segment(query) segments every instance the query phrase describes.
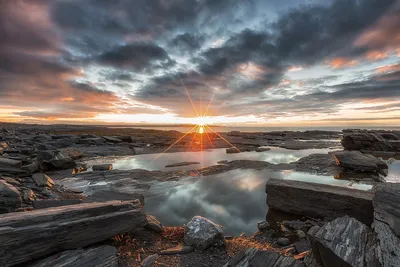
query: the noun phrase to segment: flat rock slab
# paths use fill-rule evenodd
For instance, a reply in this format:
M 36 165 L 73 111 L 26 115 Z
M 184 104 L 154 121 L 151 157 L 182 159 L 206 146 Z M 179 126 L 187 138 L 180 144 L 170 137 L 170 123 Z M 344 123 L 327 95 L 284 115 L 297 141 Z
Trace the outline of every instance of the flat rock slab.
M 111 170 L 113 169 L 113 165 L 111 164 L 99 164 L 97 165 L 93 165 L 92 167 L 93 171 L 104 171 Z
M 368 234 L 370 230 L 367 226 L 353 218 L 346 216 L 334 220 L 321 227 L 316 226 L 310 229 L 308 236 L 311 244 L 314 257 L 318 263 L 325 267 L 335 267 L 339 266 L 348 267 L 365 267 L 365 249 L 366 247 Z
M 200 164 L 200 162 L 178 162 L 180 163 L 175 163 L 164 166 L 167 168 L 170 167 L 177 167 L 184 166 L 193 165 Z
M 59 253 L 38 261 L 32 264 L 26 265 L 28 267 L 82 267 L 118 267 L 117 249 L 112 246 L 107 245 L 103 246 L 85 249 L 69 250 Z
M 258 250 L 254 248 L 251 248 L 244 252 L 239 253 L 232 258 L 229 262 L 224 265 L 224 267 L 250 267 L 248 266 L 255 267 L 305 267 L 304 262 L 295 260 L 293 257 L 287 257 L 282 255 L 278 252 L 272 251 Z
M 375 172 L 380 172 L 384 169 L 388 169 L 388 165 L 386 163 L 372 155 L 364 154 L 359 151 L 343 151 L 341 152 L 335 152 L 334 157 L 338 165 L 343 167 L 347 169 L 350 169 L 358 171 Z
M 20 168 L 22 165 L 22 161 L 18 160 L 11 159 L 5 158 L 0 158 L 0 166 L 7 166 L 11 167 Z
M 41 209 L 55 207 L 59 207 L 69 205 L 73 205 L 82 203 L 83 201 L 79 199 L 71 199 L 61 200 L 47 199 L 45 200 L 35 200 L 33 204 L 34 208 L 37 209 Z
M 28 212 L 11 213 L 0 216 L 0 262 L 0 266 L 11 266 L 16 265 L 49 255 L 56 252 L 88 246 L 113 237 L 121 233 L 129 232 L 146 224 L 146 216 L 143 211 L 143 207 L 137 199 L 130 201 L 112 201 L 100 203 L 86 203 L 53 208 L 36 210 Z
M 323 218 L 327 217 L 332 219 L 348 215 L 353 217 L 370 226 L 373 219 L 373 211 L 372 200 L 374 193 L 370 191 L 366 191 L 335 186 L 290 180 L 275 179 L 271 179 L 266 183 L 267 201 L 268 207 L 285 212 L 319 218 Z

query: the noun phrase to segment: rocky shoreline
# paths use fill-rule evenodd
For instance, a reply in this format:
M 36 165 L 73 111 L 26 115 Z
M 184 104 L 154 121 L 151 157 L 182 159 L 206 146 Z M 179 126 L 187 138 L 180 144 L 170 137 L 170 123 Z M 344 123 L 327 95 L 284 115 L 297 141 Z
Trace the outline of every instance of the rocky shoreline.
M 399 245 L 400 197 L 399 185 L 385 182 L 388 164 L 373 155 L 397 156 L 398 132 L 346 130 L 341 133 L 320 131 L 252 133 L 231 132 L 211 135 L 210 142 L 197 143 L 196 136 L 186 135 L 169 152 L 196 151 L 214 148 L 226 148 L 228 154 L 233 144 L 236 150 L 268 153 L 267 145 L 290 149 L 329 148 L 340 146 L 339 138 L 346 151 L 333 151 L 327 154 L 313 154 L 290 163 L 273 164 L 265 161 L 243 160 L 223 161 L 213 166 L 182 171 L 112 170 L 112 164 L 89 166 L 84 163 L 96 156 L 121 156 L 163 152 L 184 134 L 174 131 L 164 131 L 64 125 L 56 126 L 6 124 L 1 126 L 0 155 L 0 214 L 0 238 L 5 241 L 0 257 L 0 266 L 13 266 L 20 264 L 27 266 L 308 266 L 325 267 L 344 266 L 391 266 L 400 260 L 395 248 Z M 284 171 L 288 170 L 328 175 L 374 185 L 373 191 L 338 189 L 333 186 L 271 179 L 266 186 L 269 210 L 268 221 L 258 223 L 258 231 L 252 236 L 228 237 L 223 234 L 223 228 L 202 217 L 196 217 L 183 228 L 162 227 L 156 218 L 144 214 L 145 197 L 149 189 L 162 183 L 179 180 L 185 177 L 200 177 L 229 171 L 237 169 Z M 274 210 L 294 214 L 301 220 L 269 220 Z M 198 162 L 178 162 L 166 167 L 187 166 Z M 39 235 L 47 245 L 37 249 Z M 92 172 L 82 172 L 89 167 L 93 168 Z M 72 186 L 90 184 L 90 187 Z M 153 240 L 143 243 L 150 236 Z M 110 183 L 108 188 L 103 181 Z

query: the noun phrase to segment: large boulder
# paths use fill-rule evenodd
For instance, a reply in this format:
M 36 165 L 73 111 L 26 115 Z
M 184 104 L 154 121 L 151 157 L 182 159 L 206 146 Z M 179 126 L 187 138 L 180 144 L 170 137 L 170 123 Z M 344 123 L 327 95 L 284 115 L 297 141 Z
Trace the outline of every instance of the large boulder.
M 344 130 L 344 136 L 343 134 L 342 144 L 346 149 L 351 150 L 383 151 L 400 152 L 400 132 L 390 131 L 378 131 L 356 130 Z
M 22 200 L 19 191 L 12 185 L 8 183 L 4 180 L 0 180 L 0 213 L 9 212 L 21 207 L 21 204 Z
M 184 242 L 188 245 L 201 250 L 204 250 L 212 246 L 225 246 L 226 242 L 223 234 L 223 230 L 221 226 L 213 222 L 206 218 L 199 216 L 195 216 L 185 227 Z
M 386 163 L 372 155 L 364 154 L 359 151 L 343 151 L 341 152 L 334 152 L 334 158 L 338 165 L 348 169 L 359 171 L 371 172 L 382 173 L 383 171 L 388 169 L 388 165 Z
M 399 266 L 400 260 L 400 254 L 399 250 L 400 244 L 400 184 L 386 183 L 388 184 L 380 184 L 375 187 L 375 196 L 373 200 L 374 210 L 374 221 L 372 226 L 377 235 L 381 258 L 380 261 L 383 267 L 392 267 Z
M 335 219 L 321 227 L 315 226 L 310 229 L 308 233 L 308 237 L 312 247 L 313 255 L 317 263 L 325 267 L 335 267 L 339 266 L 348 267 L 370 267 L 372 262 L 377 262 L 377 258 L 370 261 L 366 261 L 368 238 L 373 232 L 365 225 L 356 219 L 346 216 Z
M 37 160 L 39 163 L 42 170 L 64 169 L 67 169 L 75 167 L 76 165 L 75 161 L 70 157 L 64 153 L 57 151 L 39 151 L 37 158 Z

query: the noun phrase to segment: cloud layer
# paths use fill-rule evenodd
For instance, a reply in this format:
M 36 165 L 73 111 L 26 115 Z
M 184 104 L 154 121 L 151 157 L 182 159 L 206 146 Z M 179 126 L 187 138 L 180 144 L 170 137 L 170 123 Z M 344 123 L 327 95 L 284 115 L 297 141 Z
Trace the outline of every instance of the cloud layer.
M 387 116 L 397 117 L 396 101 L 400 102 L 400 20 L 400 3 L 395 0 L 382 0 L 284 1 L 250 1 L 228 0 L 219 1 L 203 0 L 140 0 L 136 1 L 120 0 L 112 1 L 42 0 L 26 1 L 19 0 L 0 2 L 0 34 L 5 37 L 0 40 L 0 106 L 12 108 L 15 115 L 23 119 L 47 119 L 94 120 L 101 115 L 114 114 L 117 122 L 118 115 L 139 114 L 171 114 L 178 119 L 208 112 L 208 116 L 252 116 L 265 123 L 350 120 L 376 118 L 378 111 L 390 111 Z M 358 112 L 348 114 L 353 106 Z M 189 94 L 196 111 L 188 99 Z

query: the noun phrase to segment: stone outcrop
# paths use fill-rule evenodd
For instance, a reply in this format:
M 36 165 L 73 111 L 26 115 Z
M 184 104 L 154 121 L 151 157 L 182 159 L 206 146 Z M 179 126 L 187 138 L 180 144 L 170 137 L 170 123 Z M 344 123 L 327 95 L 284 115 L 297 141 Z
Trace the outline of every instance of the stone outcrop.
M 384 173 L 384 170 L 388 170 L 388 166 L 386 163 L 372 155 L 364 154 L 359 151 L 342 151 L 340 152 L 335 152 L 333 156 L 337 164 L 347 169 L 358 171 L 369 172 Z
M 19 264 L 46 256 L 56 252 L 84 247 L 113 237 L 118 234 L 131 231 L 146 224 L 146 216 L 143 211 L 143 207 L 137 199 L 130 201 L 112 201 L 101 203 L 87 203 L 32 211 L 4 214 L 0 218 L 0 266 L 10 266 Z
M 195 216 L 185 227 L 184 241 L 186 245 L 192 246 L 197 249 L 203 250 L 208 248 L 212 246 L 225 246 L 225 239 L 223 234 L 223 230 L 221 226 L 211 221 L 206 218 L 199 216 Z
M 353 217 L 370 226 L 373 219 L 373 208 L 372 204 L 373 192 L 348 188 L 291 180 L 271 179 L 266 183 L 267 201 L 268 207 L 274 209 L 290 213 L 308 216 L 318 218 L 323 218 L 327 217 L 332 219 L 348 215 Z
M 22 206 L 21 205 L 22 200 L 19 191 L 12 185 L 8 183 L 4 180 L 0 180 L 0 213 L 4 213 L 7 212 L 12 211 Z
M 224 265 L 224 267 L 250 267 L 248 266 L 255 267 L 305 267 L 304 263 L 295 259 L 292 257 L 287 257 L 279 253 L 279 252 L 263 250 L 258 250 L 254 248 L 250 248 L 245 252 L 241 252 L 234 256 L 229 262 Z
M 344 130 L 344 136 L 343 134 L 342 144 L 345 149 L 352 150 L 380 151 L 400 152 L 400 132 L 396 131 L 379 131 L 357 130 Z
M 72 267 L 118 267 L 117 249 L 115 247 L 107 245 L 102 246 L 84 249 L 70 250 L 65 251 L 51 256 L 38 261 L 32 264 L 26 265 L 24 266 L 31 267 Z
M 54 182 L 50 177 L 43 173 L 37 173 L 32 175 L 32 178 L 38 186 L 42 186 L 51 187 L 54 185 Z

